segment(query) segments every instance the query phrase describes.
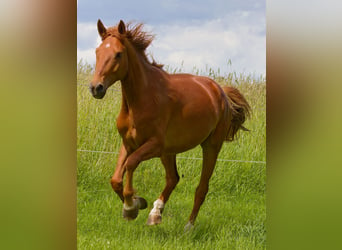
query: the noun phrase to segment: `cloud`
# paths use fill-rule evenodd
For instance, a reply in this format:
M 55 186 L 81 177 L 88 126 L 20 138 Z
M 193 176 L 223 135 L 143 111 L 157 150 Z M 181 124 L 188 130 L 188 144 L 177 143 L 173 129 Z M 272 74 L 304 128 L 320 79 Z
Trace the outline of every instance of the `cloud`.
M 265 74 L 266 70 L 266 47 L 265 24 L 265 17 L 259 15 L 251 12 L 244 11 L 242 12 L 236 12 L 221 18 L 214 19 L 186 26 L 178 25 L 167 25 L 155 27 L 154 31 L 157 35 L 156 39 L 149 50 L 157 60 L 174 68 L 178 68 L 183 64 L 184 71 L 190 71 L 195 67 L 204 70 L 206 67 L 216 69 L 220 68 L 220 72 L 227 72 L 231 70 L 248 73 Z M 232 68 L 229 68 L 227 64 L 229 59 L 233 62 Z
M 78 23 L 77 26 L 77 57 L 78 61 L 81 59 L 88 62 L 88 63 L 93 64 L 95 63 L 95 48 L 100 44 L 101 40 L 98 34 L 97 29 L 96 23 L 92 23 L 86 22 L 88 23 Z
M 98 45 L 99 36 L 97 31 L 97 27 L 96 23 L 87 22 L 85 23 L 78 23 L 77 26 L 77 47 L 81 49 L 93 47 Z
M 137 20 L 154 25 L 179 22 L 178 23 L 196 20 L 211 19 L 226 15 L 227 13 L 246 9 L 251 10 L 265 12 L 266 5 L 266 1 L 262 0 L 250 0 L 246 1 L 228 0 L 189 0 L 185 1 L 177 0 L 153 0 L 143 1 L 137 0 L 121 1 L 119 5 L 117 1 L 109 0 L 92 1 L 90 0 L 82 0 L 78 8 L 78 20 L 82 22 L 89 21 L 95 21 L 100 17 L 104 22 L 112 24 L 122 19 L 127 21 L 132 20 Z
M 172 68 L 179 68 L 183 65 L 183 71 L 191 72 L 194 67 L 204 71 L 206 67 L 216 69 L 220 68 L 220 72 L 227 73 L 231 71 L 261 74 L 265 75 L 266 69 L 266 46 L 265 23 L 265 17 L 263 13 L 250 11 L 236 11 L 218 18 L 184 23 L 169 23 L 157 25 L 147 25 L 146 30 L 156 34 L 156 39 L 148 49 L 148 51 L 158 62 L 168 65 Z M 92 64 L 95 63 L 95 49 L 100 42 L 96 27 L 96 23 L 78 23 L 78 60 L 82 58 Z M 232 68 L 227 65 L 228 59 L 232 61 Z

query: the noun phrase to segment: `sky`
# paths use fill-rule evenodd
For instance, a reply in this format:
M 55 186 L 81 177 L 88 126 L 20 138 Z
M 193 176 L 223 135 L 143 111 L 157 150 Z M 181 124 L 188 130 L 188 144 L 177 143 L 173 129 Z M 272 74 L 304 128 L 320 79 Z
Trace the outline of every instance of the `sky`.
M 77 28 L 77 56 L 78 60 L 82 59 L 91 64 L 95 64 L 95 49 L 101 42 L 97 32 L 96 20 L 101 19 L 106 27 L 115 26 L 121 19 L 126 23 L 130 21 L 141 22 L 145 24 L 145 30 L 155 35 L 156 37 L 147 51 L 157 62 L 168 66 L 173 69 L 182 67 L 182 71 L 191 73 L 194 68 L 204 71 L 208 68 L 219 69 L 221 74 L 227 74 L 233 71 L 240 73 L 253 74 L 257 76 L 266 75 L 266 0 L 182 0 L 128 0 L 124 1 L 110 0 L 100 0 L 96 1 L 86 0 L 79 0 L 77 14 L 78 21 Z M 230 59 L 231 64 L 227 64 Z

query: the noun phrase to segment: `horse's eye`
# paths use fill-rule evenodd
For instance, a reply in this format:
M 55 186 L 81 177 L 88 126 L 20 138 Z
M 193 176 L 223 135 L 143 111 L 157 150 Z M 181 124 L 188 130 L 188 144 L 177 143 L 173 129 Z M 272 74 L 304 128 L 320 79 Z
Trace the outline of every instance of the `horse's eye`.
M 121 52 L 117 52 L 115 56 L 115 59 L 120 59 L 122 54 Z

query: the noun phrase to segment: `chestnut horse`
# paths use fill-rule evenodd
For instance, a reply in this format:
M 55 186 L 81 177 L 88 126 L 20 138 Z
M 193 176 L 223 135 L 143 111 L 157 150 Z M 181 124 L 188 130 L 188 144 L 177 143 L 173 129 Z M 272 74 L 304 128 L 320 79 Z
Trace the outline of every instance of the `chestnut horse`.
M 209 180 L 213 172 L 218 154 L 224 141 L 232 141 L 239 129 L 245 129 L 242 125 L 249 112 L 250 108 L 245 99 L 237 89 L 230 87 L 221 88 L 216 82 L 209 78 L 187 74 L 169 74 L 162 69 L 162 65 L 149 61 L 145 53 L 146 49 L 153 40 L 153 36 L 143 31 L 143 24 L 125 25 L 122 19 L 116 27 L 105 28 L 99 19 L 97 25 L 102 42 L 96 50 L 96 65 L 93 79 L 90 84 L 90 90 L 94 98 L 100 99 L 104 97 L 108 88 L 117 81 L 121 81 L 122 99 L 121 109 L 117 119 L 117 127 L 123 142 L 121 147 L 115 172 L 111 179 L 111 184 L 114 190 L 123 202 L 123 217 L 128 220 L 135 219 L 139 210 L 148 207 L 145 199 L 135 195 L 133 187 L 133 173 L 140 163 L 155 157 L 159 157 L 165 169 L 166 175 L 166 186 L 158 199 L 154 202 L 154 206 L 149 215 L 147 225 L 153 225 L 161 223 L 161 214 L 165 204 L 179 180 L 176 163 L 176 155 L 201 144 L 203 152 L 203 164 L 200 182 L 195 193 L 194 206 L 185 229 L 190 229 L 194 224 L 196 217 L 208 191 Z M 126 172 L 125 186 L 123 188 L 123 177 Z

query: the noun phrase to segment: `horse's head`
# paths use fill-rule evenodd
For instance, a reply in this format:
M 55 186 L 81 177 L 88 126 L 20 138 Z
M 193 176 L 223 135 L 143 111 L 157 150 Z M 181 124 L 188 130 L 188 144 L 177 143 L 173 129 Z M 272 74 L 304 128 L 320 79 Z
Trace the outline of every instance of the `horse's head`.
M 102 42 L 96 50 L 96 63 L 94 75 L 93 79 L 90 84 L 90 90 L 93 96 L 98 99 L 102 99 L 105 95 L 108 88 L 117 81 L 123 79 L 127 76 L 128 68 L 128 61 L 126 49 L 123 43 L 124 38 L 126 33 L 126 27 L 123 21 L 121 19 L 117 27 L 111 28 L 107 30 L 102 23 L 101 20 L 98 20 L 97 26 L 100 37 L 101 35 Z

